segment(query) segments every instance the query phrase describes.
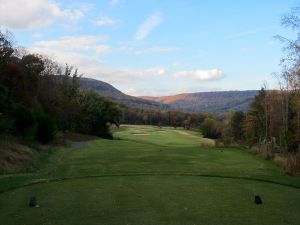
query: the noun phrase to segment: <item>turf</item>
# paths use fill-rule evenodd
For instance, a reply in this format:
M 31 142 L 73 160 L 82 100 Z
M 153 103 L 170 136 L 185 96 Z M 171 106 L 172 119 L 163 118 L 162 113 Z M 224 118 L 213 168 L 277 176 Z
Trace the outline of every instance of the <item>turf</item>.
M 267 224 L 288 224 L 295 225 L 300 224 L 300 180 L 286 175 L 272 163 L 250 154 L 242 149 L 234 149 L 203 147 L 213 145 L 213 141 L 201 137 L 198 133 L 179 129 L 142 126 L 122 126 L 120 130 L 113 134 L 118 140 L 97 140 L 91 141 L 79 148 L 62 149 L 51 156 L 48 161 L 40 170 L 30 174 L 20 174 L 0 176 L 0 224 L 86 224 L 151 224 L 155 225 L 164 224 Z M 27 206 L 31 196 L 37 196 L 39 208 L 31 208 Z M 254 204 L 254 195 L 261 195 L 263 202 L 262 206 Z

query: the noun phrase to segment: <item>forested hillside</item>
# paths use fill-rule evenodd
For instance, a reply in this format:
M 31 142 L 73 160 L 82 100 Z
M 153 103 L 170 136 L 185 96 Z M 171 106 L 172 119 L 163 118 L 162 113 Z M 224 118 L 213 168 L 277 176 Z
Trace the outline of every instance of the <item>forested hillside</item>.
M 209 92 L 200 92 L 196 93 L 182 94 L 171 96 L 153 97 L 145 96 L 141 97 L 141 98 L 158 102 L 170 105 L 173 109 L 180 109 L 193 112 L 207 112 L 211 113 L 222 112 L 227 112 L 231 110 L 243 111 L 247 111 L 249 104 L 253 101 L 254 97 L 259 93 L 255 90 L 251 90 L 249 91 L 231 91 Z
M 178 110 L 182 110 L 190 112 L 195 112 L 218 113 L 227 112 L 231 110 L 242 111 L 247 111 L 250 104 L 258 93 L 256 90 L 244 91 L 236 91 L 204 92 L 184 94 L 180 94 L 172 96 L 152 97 L 148 96 L 136 97 L 125 94 L 111 85 L 105 82 L 89 78 L 80 78 L 80 87 L 83 89 L 88 89 L 96 91 L 103 96 L 123 105 L 151 109 L 158 109 L 163 110 L 167 109 Z
M 106 97 L 114 101 L 124 105 L 131 106 L 148 108 L 165 109 L 170 107 L 166 104 L 157 102 L 127 95 L 117 89 L 111 85 L 105 82 L 89 78 L 80 78 L 80 87 L 83 89 L 93 90 L 105 97 Z

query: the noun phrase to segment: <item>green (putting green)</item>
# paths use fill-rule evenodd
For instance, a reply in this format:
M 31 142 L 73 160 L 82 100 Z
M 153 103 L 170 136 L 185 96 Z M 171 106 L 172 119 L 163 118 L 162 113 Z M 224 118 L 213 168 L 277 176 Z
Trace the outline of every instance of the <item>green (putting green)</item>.
M 20 174 L 0 176 L 0 224 L 135 224 L 231 224 L 300 224 L 300 216 L 299 212 L 300 204 L 300 179 L 285 175 L 273 164 L 248 153 L 242 149 L 230 149 L 202 147 L 214 144 L 211 140 L 203 139 L 198 133 L 170 128 L 163 128 L 144 126 L 123 126 L 115 134 L 118 140 L 97 140 L 89 142 L 87 148 L 62 149 L 51 156 L 48 162 L 39 171 L 29 174 Z M 36 196 L 40 208 L 29 208 L 28 204 L 30 196 Z M 260 195 L 263 201 L 263 205 L 255 205 L 254 200 L 254 195 Z

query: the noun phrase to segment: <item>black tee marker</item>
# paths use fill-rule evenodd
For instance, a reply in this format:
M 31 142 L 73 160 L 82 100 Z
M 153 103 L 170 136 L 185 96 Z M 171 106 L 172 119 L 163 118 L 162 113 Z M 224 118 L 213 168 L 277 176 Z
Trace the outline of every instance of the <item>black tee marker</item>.
M 31 197 L 29 201 L 29 207 L 36 207 L 37 205 L 36 197 Z
M 261 200 L 260 196 L 256 195 L 255 198 L 255 203 L 258 204 L 262 204 L 262 200 Z

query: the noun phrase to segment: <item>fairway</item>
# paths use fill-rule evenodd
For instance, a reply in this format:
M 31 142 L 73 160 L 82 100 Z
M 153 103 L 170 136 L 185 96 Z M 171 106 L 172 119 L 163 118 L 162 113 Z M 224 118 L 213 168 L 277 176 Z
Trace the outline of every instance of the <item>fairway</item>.
M 280 224 L 295 225 L 300 224 L 300 179 L 288 176 L 281 172 L 279 168 L 270 162 L 248 153 L 244 149 L 230 148 L 214 148 L 214 141 L 202 138 L 198 133 L 181 129 L 126 125 L 114 132 L 115 140 L 98 139 L 81 145 L 77 143 L 77 147 L 57 150 L 39 170 L 33 173 L 4 175 L 0 176 L 0 225 L 11 225 L 15 224 L 32 225 L 49 224 L 62 225 L 128 225 L 202 225 L 242 225 L 263 224 L 282 225 Z M 36 196 L 40 208 L 29 208 L 28 204 L 30 196 Z M 254 195 L 261 195 L 263 205 L 255 205 L 254 200 Z

